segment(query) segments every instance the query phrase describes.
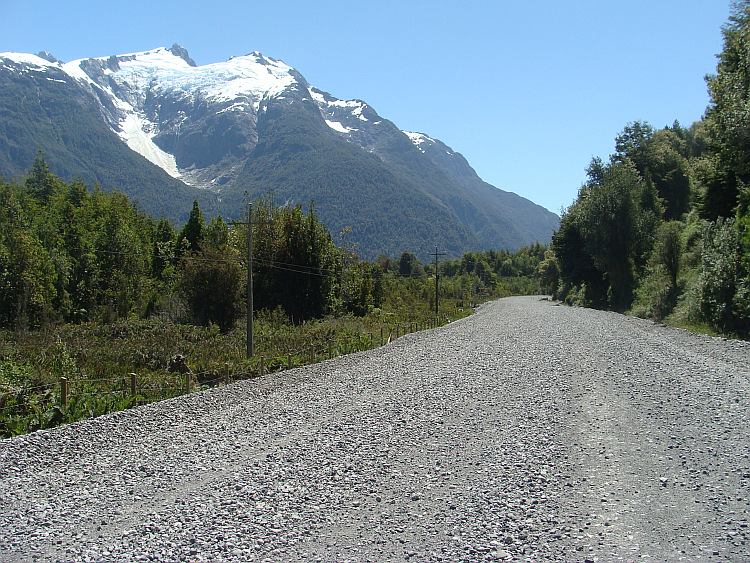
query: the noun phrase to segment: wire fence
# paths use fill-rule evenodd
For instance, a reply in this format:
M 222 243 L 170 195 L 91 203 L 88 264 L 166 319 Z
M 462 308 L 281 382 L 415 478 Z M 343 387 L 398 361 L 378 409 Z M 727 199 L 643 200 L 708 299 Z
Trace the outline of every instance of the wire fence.
M 408 333 L 437 327 L 448 321 L 435 318 L 381 327 L 379 333 L 365 332 L 352 337 L 332 337 L 280 353 L 279 347 L 267 346 L 271 353 L 256 356 L 243 363 L 241 371 L 226 363 L 212 370 L 194 372 L 186 365 L 185 373 L 167 373 L 157 374 L 151 373 L 139 376 L 135 371 L 124 377 L 87 378 L 62 376 L 54 383 L 32 386 L 8 386 L 0 391 L 0 436 L 10 436 L 96 416 L 187 394 L 197 391 L 266 375 L 385 345 Z

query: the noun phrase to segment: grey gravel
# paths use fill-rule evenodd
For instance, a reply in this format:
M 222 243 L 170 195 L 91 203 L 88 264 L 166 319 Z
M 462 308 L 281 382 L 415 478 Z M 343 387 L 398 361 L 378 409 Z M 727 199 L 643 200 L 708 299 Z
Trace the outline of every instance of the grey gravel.
M 481 306 L 473 316 L 441 328 L 407 335 L 383 347 L 270 376 L 0 442 L 0 561 L 433 561 L 741 561 L 750 559 L 748 520 L 750 473 L 750 347 L 747 343 L 707 337 L 617 314 L 560 306 L 540 298 L 507 298 Z

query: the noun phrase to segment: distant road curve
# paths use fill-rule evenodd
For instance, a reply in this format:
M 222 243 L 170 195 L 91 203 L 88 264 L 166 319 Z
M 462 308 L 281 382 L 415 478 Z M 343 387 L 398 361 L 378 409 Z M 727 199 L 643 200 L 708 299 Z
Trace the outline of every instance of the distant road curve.
M 750 345 L 711 338 L 612 313 L 560 306 L 539 298 L 517 297 L 482 305 L 474 316 L 438 329 L 407 335 L 381 348 L 32 435 L 0 441 L 0 561 L 556 561 L 737 561 L 750 560 Z

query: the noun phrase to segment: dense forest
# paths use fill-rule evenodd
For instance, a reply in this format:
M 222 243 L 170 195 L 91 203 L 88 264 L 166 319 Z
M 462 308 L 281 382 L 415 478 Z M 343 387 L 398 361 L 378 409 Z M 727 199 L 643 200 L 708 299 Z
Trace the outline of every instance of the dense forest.
M 539 271 L 544 289 L 567 303 L 613 309 L 683 325 L 705 325 L 721 332 L 746 336 L 750 330 L 750 71 L 750 1 L 737 2 L 723 31 L 723 51 L 718 57 L 717 74 L 706 77 L 711 102 L 702 119 L 687 128 L 676 122 L 660 130 L 639 121 L 629 123 L 616 138 L 615 153 L 606 161 L 595 157 L 586 171 L 587 177 L 574 203 L 566 210 Z
M 536 273 L 547 249 L 537 244 L 514 253 L 489 251 L 424 264 L 408 250 L 395 260 L 383 254 L 373 263 L 359 259 L 350 228 L 333 236 L 318 218 L 315 206 L 277 206 L 272 194 L 245 207 L 252 216 L 229 222 L 216 215 L 206 222 L 198 201 L 194 202 L 187 221 L 179 229 L 166 218 L 153 219 L 119 191 L 110 192 L 78 181 L 66 182 L 53 174 L 41 151 L 24 179 L 0 183 L 0 436 L 11 436 L 175 396 L 201 387 L 251 377 L 316 361 L 327 348 L 327 356 L 375 347 L 406 332 L 434 326 L 469 314 L 471 304 L 488 298 L 516 293 L 539 293 Z M 254 353 L 247 344 L 248 264 L 252 255 Z M 179 356 L 196 371 L 190 376 L 169 370 Z
M 104 322 L 157 315 L 200 326 L 217 325 L 223 334 L 232 330 L 237 320 L 246 315 L 248 247 L 247 219 L 228 222 L 216 215 L 207 223 L 196 201 L 187 221 L 179 230 L 166 218 L 156 219 L 144 213 L 122 193 L 91 189 L 79 181 L 65 182 L 53 174 L 41 151 L 27 176 L 19 182 L 0 181 L 0 317 L 0 328 L 23 331 L 69 323 Z M 397 261 L 383 255 L 373 262 L 359 260 L 350 230 L 345 229 L 335 238 L 319 220 L 313 203 L 306 212 L 300 206 L 280 207 L 269 197 L 252 202 L 252 246 L 255 311 L 280 309 L 295 324 L 328 315 L 365 315 L 403 292 L 424 297 L 431 309 L 434 302 L 435 264 L 423 266 L 416 256 L 406 250 Z M 508 279 L 521 280 L 527 291 L 539 287 L 533 279 L 546 249 L 538 244 L 512 254 L 505 251 L 467 254 L 459 260 L 439 262 L 440 291 L 446 296 L 468 302 L 481 287 L 487 293 L 509 285 Z

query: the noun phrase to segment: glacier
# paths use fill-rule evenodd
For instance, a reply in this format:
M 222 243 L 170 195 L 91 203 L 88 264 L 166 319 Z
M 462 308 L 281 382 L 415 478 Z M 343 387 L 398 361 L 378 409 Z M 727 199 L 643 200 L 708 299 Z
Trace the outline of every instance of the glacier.
M 110 100 L 114 112 L 106 117 L 110 127 L 130 148 L 161 168 L 171 176 L 196 187 L 208 187 L 194 169 L 180 168 L 174 156 L 157 145 L 154 139 L 171 127 L 179 135 L 182 116 L 173 116 L 170 122 L 159 114 L 159 108 L 147 111 L 146 104 L 155 97 L 188 100 L 201 100 L 218 106 L 217 115 L 230 112 L 246 113 L 255 116 L 264 110 L 263 103 L 273 99 L 283 99 L 286 89 L 300 87 L 318 107 L 326 125 L 338 134 L 348 137 L 360 131 L 354 124 L 359 121 L 376 125 L 382 123 L 376 112 L 362 100 L 341 100 L 306 83 L 294 69 L 282 61 L 266 57 L 257 51 L 222 62 L 196 66 L 182 47 L 175 45 L 170 49 L 162 47 L 146 51 L 113 56 L 74 60 L 67 63 L 53 62 L 35 55 L 20 53 L 1 53 L 0 58 L 15 62 L 23 71 L 44 70 L 51 67 L 58 68 L 96 95 Z M 428 135 L 403 131 L 422 153 L 424 143 L 435 143 Z

